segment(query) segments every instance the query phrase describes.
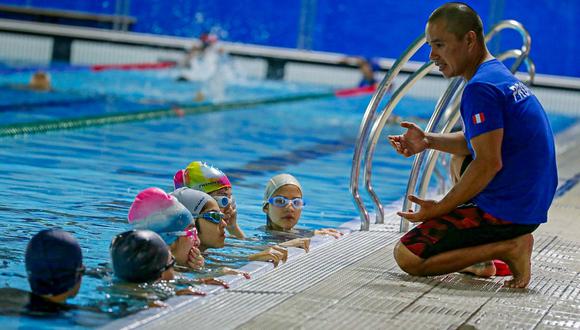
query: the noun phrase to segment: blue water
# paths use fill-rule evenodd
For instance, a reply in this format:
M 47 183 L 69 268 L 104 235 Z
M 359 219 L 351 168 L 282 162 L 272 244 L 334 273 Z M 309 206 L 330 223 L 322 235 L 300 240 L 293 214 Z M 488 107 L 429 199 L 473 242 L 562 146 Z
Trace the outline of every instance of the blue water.
M 357 216 L 348 187 L 353 148 L 360 121 L 369 97 L 343 99 L 333 98 L 255 107 L 247 109 L 133 123 L 25 136 L 0 138 L 0 252 L 2 259 L 0 278 L 1 286 L 28 289 L 23 263 L 26 244 L 32 235 L 43 228 L 60 227 L 74 234 L 83 248 L 84 262 L 88 268 L 108 267 L 109 258 L 108 247 L 113 236 L 130 228 L 126 220 L 128 209 L 134 197 L 141 190 L 153 185 L 171 191 L 173 173 L 194 160 L 203 160 L 220 168 L 231 177 L 238 206 L 238 221 L 248 236 L 260 235 L 266 219 L 261 209 L 261 200 L 266 181 L 273 175 L 283 172 L 291 173 L 301 181 L 308 204 L 298 226 L 308 229 L 335 227 Z M 383 202 L 388 203 L 402 198 L 412 160 L 397 156 L 382 138 L 374 159 L 373 184 Z M 71 303 L 86 305 L 113 303 L 123 296 L 116 293 L 110 277 L 96 278 L 85 276 L 80 293 Z M 82 314 L 47 322 L 29 319 L 0 317 L 0 322 L 11 327 L 82 327 L 100 324 L 108 320 Z M 289 85 L 286 94 L 281 83 L 255 82 L 239 89 L 252 92 L 254 97 L 283 95 L 300 92 L 321 91 L 320 87 Z M 121 98 L 134 106 L 133 97 L 159 95 L 168 100 L 180 100 L 177 94 L 159 92 L 156 88 L 126 91 L 120 90 L 122 83 L 115 83 L 97 92 Z M 428 117 L 435 100 L 405 99 L 395 111 L 401 116 Z M 139 79 L 158 82 L 153 86 L 175 86 L 168 73 L 126 73 L 129 87 Z M 564 117 L 550 116 L 555 131 L 561 130 L 574 121 Z M 61 84 L 61 89 L 71 89 L 84 81 L 83 89 L 93 88 L 86 78 L 71 79 L 70 85 Z M 53 106 L 34 106 L 34 114 L 57 117 L 61 114 L 52 114 Z M 89 106 L 73 102 L 73 111 L 92 111 Z M 3 123 L 19 117 L 16 113 L 2 112 Z M 383 135 L 401 132 L 397 126 L 388 126 Z M 121 72 L 111 72 L 111 79 L 124 77 Z M 248 97 L 231 92 L 231 99 Z M 93 82 L 106 78 L 99 72 Z M 113 107 L 118 103 L 112 102 L 111 111 L 126 111 Z M 22 116 L 22 120 L 34 121 L 38 119 Z M 73 99 L 78 96 L 76 88 L 71 94 Z M 227 261 L 237 267 L 244 263 Z
M 266 83 L 259 81 L 247 79 L 242 76 L 224 82 L 218 86 L 211 86 L 206 82 L 195 81 L 187 82 L 178 82 L 181 70 L 123 71 L 114 70 L 98 72 L 60 68 L 59 70 L 51 70 L 52 92 L 38 92 L 22 90 L 18 88 L 26 85 L 32 73 L 16 71 L 0 76 L 0 125 L 7 125 L 40 121 L 77 118 L 83 117 L 169 108 L 179 106 L 192 106 L 211 103 L 232 102 L 274 98 L 282 96 L 301 95 L 315 93 L 323 93 L 331 90 L 327 87 L 270 82 Z M 195 98 L 200 91 L 204 96 L 203 101 Z

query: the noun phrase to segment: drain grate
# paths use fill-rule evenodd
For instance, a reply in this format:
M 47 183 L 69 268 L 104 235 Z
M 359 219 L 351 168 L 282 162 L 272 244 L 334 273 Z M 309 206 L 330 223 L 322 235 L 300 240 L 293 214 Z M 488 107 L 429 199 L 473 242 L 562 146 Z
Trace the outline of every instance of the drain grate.
M 285 301 L 308 288 L 324 282 L 327 278 L 340 270 L 360 261 L 370 254 L 398 239 L 399 233 L 371 232 L 354 232 L 340 240 L 324 245 L 309 253 L 297 258 L 258 278 L 249 281 L 232 290 L 228 290 L 215 296 L 198 300 L 169 312 L 158 318 L 152 318 L 147 322 L 141 322 L 129 325 L 125 329 L 137 328 L 194 327 L 204 329 L 225 329 L 234 328 L 276 306 L 280 306 Z M 373 271 L 372 267 L 376 262 L 366 262 L 368 271 Z M 378 276 L 379 272 L 378 268 L 374 270 Z M 380 258 L 389 259 L 388 255 Z M 282 325 L 279 319 L 276 323 Z

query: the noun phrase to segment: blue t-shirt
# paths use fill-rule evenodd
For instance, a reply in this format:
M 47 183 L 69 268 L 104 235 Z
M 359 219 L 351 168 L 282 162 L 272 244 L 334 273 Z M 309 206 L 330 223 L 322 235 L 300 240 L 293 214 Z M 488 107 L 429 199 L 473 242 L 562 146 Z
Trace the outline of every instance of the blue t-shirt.
M 557 172 L 553 134 L 546 113 L 536 97 L 527 86 L 515 78 L 499 60 L 494 59 L 481 64 L 472 78 L 466 86 L 462 96 L 461 109 L 464 131 L 468 147 L 474 159 L 477 157 L 471 145 L 471 140 L 481 134 L 503 128 L 503 138 L 501 152 L 503 167 L 492 180 L 473 200 L 481 209 L 500 219 L 519 224 L 539 224 L 547 221 L 547 213 L 553 199 L 557 185 Z

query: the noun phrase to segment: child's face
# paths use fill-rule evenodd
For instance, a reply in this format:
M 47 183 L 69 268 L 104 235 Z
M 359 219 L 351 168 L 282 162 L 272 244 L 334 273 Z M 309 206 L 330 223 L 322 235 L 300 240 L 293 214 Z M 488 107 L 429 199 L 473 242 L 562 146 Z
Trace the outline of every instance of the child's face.
M 224 246 L 225 242 L 225 232 L 226 222 L 222 219 L 218 225 L 206 219 L 200 217 L 196 220 L 199 224 L 199 231 L 198 235 L 201 242 L 202 249 L 210 247 L 211 248 L 220 248 Z M 215 200 L 212 199 L 207 202 L 202 211 L 202 213 L 212 212 L 210 211 L 220 212 L 219 206 Z
M 297 224 L 300 218 L 302 209 L 294 207 L 291 202 L 283 207 L 278 207 L 269 203 L 264 207 L 264 211 L 269 217 L 275 230 L 290 230 Z M 302 198 L 302 194 L 299 188 L 293 185 L 284 185 L 276 190 L 272 196 L 272 197 L 281 196 L 287 199 L 291 200 L 295 198 Z

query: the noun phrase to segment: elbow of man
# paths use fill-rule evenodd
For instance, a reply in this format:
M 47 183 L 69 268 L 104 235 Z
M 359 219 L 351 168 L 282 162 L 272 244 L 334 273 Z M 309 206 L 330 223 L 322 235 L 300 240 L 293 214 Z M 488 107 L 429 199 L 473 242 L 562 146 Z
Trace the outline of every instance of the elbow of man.
M 503 167 L 503 163 L 502 163 L 501 159 L 497 159 L 491 162 L 490 163 L 490 169 L 492 170 L 494 175 L 498 173 L 502 168 Z

